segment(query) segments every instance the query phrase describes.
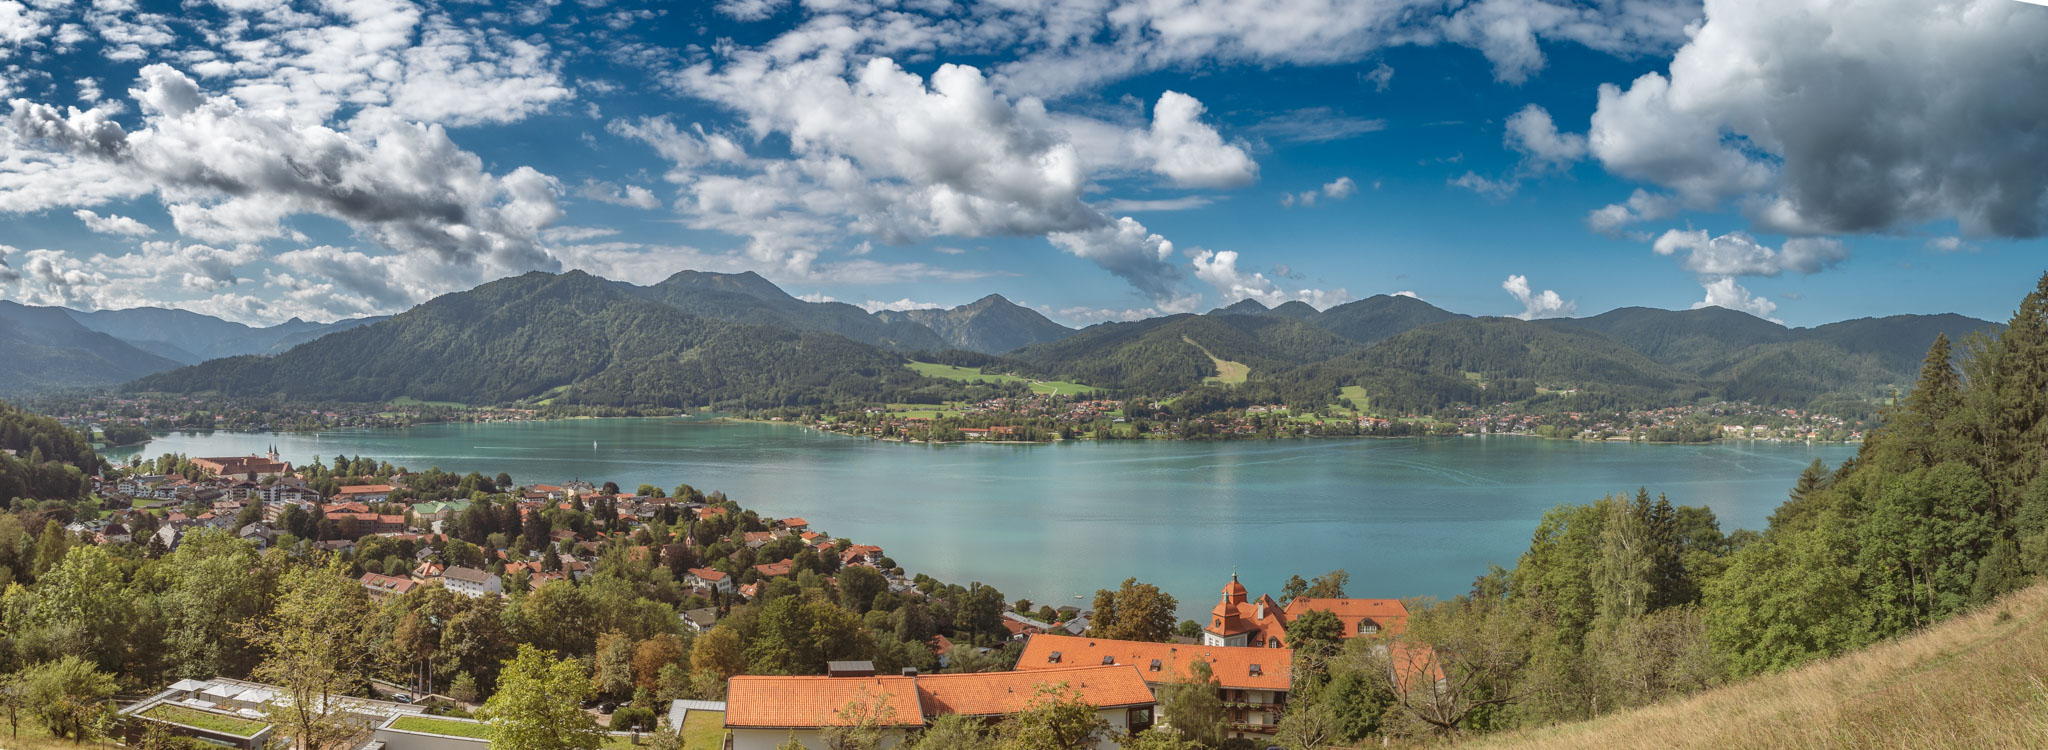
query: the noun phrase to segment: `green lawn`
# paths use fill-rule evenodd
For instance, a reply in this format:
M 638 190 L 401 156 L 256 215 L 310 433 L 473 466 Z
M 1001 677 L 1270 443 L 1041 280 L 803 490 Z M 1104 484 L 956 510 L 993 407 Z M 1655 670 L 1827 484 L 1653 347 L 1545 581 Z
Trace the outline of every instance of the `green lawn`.
M 681 731 L 683 750 L 720 750 L 726 730 L 723 726 L 724 712 L 718 712 L 693 710 L 686 713 Z
M 1061 395 L 1075 395 L 1093 392 L 1094 388 L 1083 384 L 1061 381 L 1037 381 L 1022 377 L 1004 374 L 986 373 L 978 368 L 968 368 L 942 364 L 912 361 L 906 366 L 923 376 L 972 382 L 988 382 L 997 383 L 1026 382 L 1034 393 Z
M 251 737 L 269 725 L 263 722 L 171 705 L 160 705 L 141 713 L 145 717 L 243 737 Z
M 428 406 L 450 408 L 466 408 L 466 404 L 457 402 L 439 401 L 422 401 L 406 395 L 393 399 L 387 403 L 396 406 Z
M 416 716 L 407 716 L 398 719 L 391 725 L 392 729 L 482 739 L 489 739 L 488 725 L 477 722 L 471 722 Z
M 1228 385 L 1245 383 L 1248 378 L 1249 372 L 1249 366 L 1242 363 L 1222 359 L 1217 357 L 1203 346 L 1187 336 L 1183 336 L 1183 341 L 1194 346 L 1210 359 L 1216 368 L 1217 374 L 1204 379 L 1204 383 L 1219 383 Z

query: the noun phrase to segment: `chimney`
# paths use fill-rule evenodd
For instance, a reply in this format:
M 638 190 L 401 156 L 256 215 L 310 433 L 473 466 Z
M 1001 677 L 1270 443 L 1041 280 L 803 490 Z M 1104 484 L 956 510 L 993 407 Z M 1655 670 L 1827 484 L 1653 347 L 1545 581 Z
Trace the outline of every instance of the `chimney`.
M 1257 605 L 1256 614 L 1256 619 L 1262 622 L 1266 615 L 1265 610 L 1267 609 L 1263 600 Z
M 901 670 L 901 675 L 905 677 L 910 677 L 914 678 L 918 676 L 918 669 L 914 667 L 906 667 Z

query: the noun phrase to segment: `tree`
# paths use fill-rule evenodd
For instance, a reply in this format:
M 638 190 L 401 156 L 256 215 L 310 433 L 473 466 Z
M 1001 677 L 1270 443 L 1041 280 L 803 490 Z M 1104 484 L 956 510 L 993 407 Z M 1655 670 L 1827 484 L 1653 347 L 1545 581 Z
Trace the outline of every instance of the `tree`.
M 598 750 L 606 737 L 592 716 L 578 705 L 592 695 L 591 683 L 574 659 L 555 660 L 546 652 L 522 643 L 514 660 L 507 663 L 500 676 L 498 689 L 476 714 L 487 725 L 492 750 Z
M 691 663 L 696 673 L 709 675 L 721 688 L 733 676 L 745 673 L 748 665 L 745 649 L 736 630 L 722 624 L 695 639 L 691 654 Z
M 264 659 L 254 672 L 256 679 L 278 686 L 287 700 L 265 706 L 271 721 L 279 726 L 279 735 L 301 750 L 321 750 L 347 738 L 353 731 L 340 721 L 345 705 L 332 699 L 337 696 L 354 694 L 361 683 L 370 652 L 369 625 L 373 608 L 364 589 L 347 572 L 346 564 L 332 557 L 324 565 L 293 567 L 284 574 L 271 614 L 243 622 L 242 635 L 263 653 Z
M 1330 745 L 1337 736 L 1336 722 L 1328 705 L 1321 702 L 1297 701 L 1291 705 L 1280 721 L 1274 736 L 1275 741 L 1289 750 L 1319 750 Z
M 1388 681 L 1388 687 L 1405 713 L 1444 736 L 1460 733 L 1479 712 L 1518 703 L 1529 691 L 1517 681 L 1529 659 L 1527 617 L 1492 597 L 1459 597 L 1427 607 L 1412 607 L 1406 630 L 1389 636 L 1386 667 L 1373 670 Z
M 1344 587 L 1348 582 L 1349 576 L 1348 572 L 1342 569 L 1337 569 L 1308 583 L 1299 595 L 1299 598 L 1322 599 L 1346 598 Z
M 458 672 L 450 683 L 448 695 L 455 700 L 462 703 L 475 703 L 479 697 L 478 685 L 474 677 L 468 672 Z
M 840 593 L 840 602 L 855 613 L 866 613 L 871 607 L 876 594 L 887 590 L 887 580 L 879 571 L 863 566 L 850 566 L 841 572 L 836 580 Z
M 616 630 L 599 636 L 597 643 L 595 663 L 592 676 L 592 686 L 598 696 L 615 698 L 627 695 L 634 688 L 633 671 L 634 642 L 630 637 Z
M 0 710 L 5 710 L 10 727 L 10 738 L 19 738 L 19 724 L 22 710 L 30 705 L 24 673 L 17 672 L 0 675 Z
M 1078 691 L 1064 682 L 1039 685 L 1026 709 L 1006 719 L 1000 731 L 1007 741 L 1016 747 L 1037 750 L 1078 750 L 1094 747 L 1100 737 L 1110 731 L 1108 722 L 1101 717 L 1095 708 L 1084 701 Z
M 36 718 L 57 738 L 71 738 L 76 744 L 94 738 L 103 716 L 112 709 L 110 700 L 117 689 L 114 676 L 99 671 L 88 661 L 68 655 L 57 660 L 30 667 L 21 678 L 23 690 Z
M 681 639 L 672 634 L 662 633 L 642 641 L 636 646 L 632 660 L 635 687 L 659 692 L 661 688 L 661 673 L 670 666 L 681 665 L 686 674 L 688 669 L 687 652 Z
M 1209 662 L 1201 660 L 1190 661 L 1187 675 L 1161 688 L 1158 698 L 1158 710 L 1177 735 L 1203 747 L 1216 747 L 1221 743 L 1224 732 L 1225 712 Z
M 820 738 L 827 750 L 880 750 L 889 730 L 902 725 L 915 718 L 897 716 L 895 707 L 891 703 L 891 693 L 865 694 L 841 707 L 836 713 L 837 721 L 821 729 Z
M 1175 632 L 1177 600 L 1154 585 L 1141 583 L 1134 578 L 1127 578 L 1116 591 L 1098 590 L 1094 598 L 1095 619 L 1090 622 L 1088 636 L 1102 639 L 1162 642 L 1169 641 Z

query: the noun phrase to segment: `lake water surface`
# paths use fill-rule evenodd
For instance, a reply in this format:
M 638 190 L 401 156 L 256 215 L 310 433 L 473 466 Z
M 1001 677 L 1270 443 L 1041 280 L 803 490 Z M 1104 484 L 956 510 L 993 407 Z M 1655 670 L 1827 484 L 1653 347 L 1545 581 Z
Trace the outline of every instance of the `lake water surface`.
M 982 581 L 1016 597 L 1057 605 L 1134 575 L 1179 597 L 1184 615 L 1207 611 L 1234 568 L 1254 594 L 1277 591 L 1287 577 L 1347 568 L 1352 596 L 1393 597 L 1460 594 L 1492 562 L 1511 567 L 1546 508 L 1646 486 L 1680 504 L 1710 506 L 1727 529 L 1761 527 L 1806 464 L 1817 458 L 1834 464 L 1854 454 L 1854 446 L 1740 442 L 1690 446 L 1587 443 L 1507 436 L 1381 440 L 1345 439 L 1208 442 L 1148 441 L 1030 445 L 910 445 L 825 434 L 793 426 L 675 419 L 601 419 L 517 423 L 424 425 L 407 429 L 290 433 L 190 432 L 161 436 L 138 452 L 211 456 L 259 453 L 273 445 L 295 465 L 338 454 L 368 456 L 412 469 L 511 474 L 519 484 L 612 480 L 629 490 L 643 483 L 721 491 L 765 516 L 803 516 L 817 529 L 882 546 L 902 567 L 953 582 Z M 112 459 L 139 451 L 108 451 Z

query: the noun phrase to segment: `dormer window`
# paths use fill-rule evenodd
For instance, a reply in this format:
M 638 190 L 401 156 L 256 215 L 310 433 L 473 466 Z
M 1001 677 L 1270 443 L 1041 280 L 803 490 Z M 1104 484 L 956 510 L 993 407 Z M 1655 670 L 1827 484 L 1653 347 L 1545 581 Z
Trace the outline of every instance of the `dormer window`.
M 1113 656 L 1106 655 L 1102 658 L 1101 665 L 1115 665 L 1115 657 Z
M 1376 634 L 1380 629 L 1378 625 L 1369 619 L 1361 619 L 1357 627 L 1358 634 L 1363 635 L 1369 635 Z
M 1262 676 L 1263 672 L 1262 665 L 1258 664 L 1251 664 L 1249 667 L 1249 674 L 1252 676 Z
M 1062 659 L 1062 652 L 1058 651 L 1054 651 L 1047 658 L 1048 663 L 1060 663 Z
M 1162 662 L 1158 659 L 1151 659 L 1149 666 L 1150 671 L 1154 672 L 1158 672 L 1162 670 Z

